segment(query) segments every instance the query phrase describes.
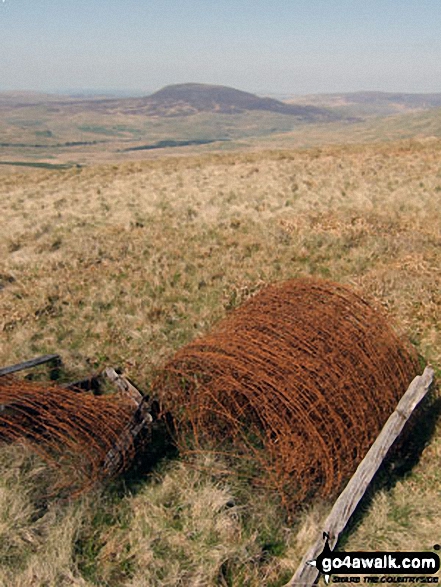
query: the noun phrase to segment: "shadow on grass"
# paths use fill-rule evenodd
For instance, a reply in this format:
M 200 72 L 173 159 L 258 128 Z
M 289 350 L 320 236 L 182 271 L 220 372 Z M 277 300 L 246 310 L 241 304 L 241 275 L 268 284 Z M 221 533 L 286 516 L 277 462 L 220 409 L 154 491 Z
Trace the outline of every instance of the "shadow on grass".
M 146 430 L 140 433 L 136 440 L 135 445 L 136 454 L 134 459 L 130 466 L 120 475 L 112 481 L 112 492 L 119 494 L 123 494 L 127 492 L 134 494 L 143 487 L 146 481 L 151 474 L 161 469 L 161 466 L 179 457 L 178 451 L 172 440 L 168 427 L 164 421 L 156 420 L 152 424 L 151 431 Z

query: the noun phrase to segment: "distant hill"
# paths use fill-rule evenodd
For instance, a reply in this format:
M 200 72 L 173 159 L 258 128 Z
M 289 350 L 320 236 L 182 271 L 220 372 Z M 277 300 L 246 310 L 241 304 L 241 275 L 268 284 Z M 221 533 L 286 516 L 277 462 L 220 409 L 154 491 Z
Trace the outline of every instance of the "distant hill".
M 224 86 L 190 83 L 167 86 L 146 98 L 139 99 L 139 107 L 146 109 L 150 115 L 167 116 L 179 116 L 210 112 L 222 114 L 233 114 L 248 111 L 264 111 L 300 117 L 306 121 L 335 120 L 336 116 L 327 109 L 306 105 L 291 105 L 272 98 L 263 98 L 251 93 Z
M 190 83 L 167 86 L 148 96 L 140 97 L 126 97 L 114 98 L 99 96 L 90 97 L 68 96 L 57 96 L 32 93 L 8 93 L 0 94 L 0 106 L 3 110 L 7 108 L 14 109 L 41 105 L 50 115 L 73 116 L 83 113 L 88 114 L 122 116 L 128 115 L 165 118 L 186 117 L 197 114 L 214 115 L 218 114 L 225 115 L 251 113 L 269 113 L 288 116 L 297 118 L 296 123 L 310 123 L 334 121 L 348 118 L 343 114 L 330 109 L 307 104 L 298 105 L 288 104 L 269 97 L 260 97 L 254 94 L 224 86 Z
M 348 103 L 374 103 L 378 104 L 382 103 L 386 103 L 404 106 L 413 109 L 422 109 L 441 107 L 441 93 L 427 94 L 397 93 L 392 93 L 368 91 L 364 92 L 357 92 L 344 95 Z
M 20 104 L 20 105 L 29 104 L 41 103 L 49 101 L 60 101 L 63 97 L 59 95 L 30 91 L 0 91 L 0 103 L 5 104 L 9 104 L 13 105 Z
M 385 116 L 409 112 L 413 112 L 418 111 L 441 107 L 441 93 L 424 94 L 418 93 L 393 93 L 370 91 L 360 91 L 362 92 L 346 93 L 320 94 L 301 96 L 295 96 L 287 100 L 287 103 L 294 105 L 312 105 L 321 108 L 329 108 L 342 114 L 365 117 L 366 116 Z
M 105 114 L 139 115 L 161 117 L 165 118 L 190 116 L 196 114 L 239 114 L 249 112 L 267 112 L 297 117 L 300 122 L 323 122 L 343 119 L 344 115 L 326 108 L 306 104 L 298 105 L 288 104 L 272 98 L 260 97 L 256 95 L 229 87 L 204 84 L 187 83 L 167 86 L 148 96 L 140 97 L 114 99 L 110 98 L 100 99 L 74 99 L 69 103 L 64 100 L 58 106 L 65 109 L 67 104 L 73 113 L 84 110 Z

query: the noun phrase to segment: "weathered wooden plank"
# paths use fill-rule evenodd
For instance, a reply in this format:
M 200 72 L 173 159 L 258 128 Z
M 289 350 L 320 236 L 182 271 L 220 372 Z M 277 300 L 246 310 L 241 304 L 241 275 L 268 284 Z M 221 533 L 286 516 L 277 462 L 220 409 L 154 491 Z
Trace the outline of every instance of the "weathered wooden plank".
M 141 431 L 152 424 L 153 418 L 149 410 L 149 402 L 131 382 L 125 377 L 119 374 L 112 368 L 107 368 L 103 371 L 103 375 L 116 385 L 120 393 L 130 399 L 134 406 L 133 418 L 125 428 L 112 449 L 108 453 L 103 464 L 103 469 L 109 473 L 116 470 L 121 466 L 124 455 Z
M 137 406 L 141 403 L 143 397 L 139 390 L 125 377 L 119 374 L 118 374 L 113 368 L 109 367 L 103 370 L 103 375 L 108 378 L 111 382 L 115 384 L 121 393 L 126 396 Z
M 45 363 L 52 362 L 60 362 L 61 360 L 59 354 L 51 354 L 42 356 L 20 363 L 6 367 L 0 368 L 0 376 L 11 374 L 16 372 L 37 366 Z
M 426 395 L 433 380 L 434 372 L 431 367 L 426 367 L 422 375 L 415 378 L 399 402 L 395 410 L 387 421 L 379 435 L 359 465 L 353 476 L 336 501 L 330 513 L 325 521 L 319 538 L 308 551 L 304 557 L 298 569 L 286 587 L 291 587 L 298 585 L 309 587 L 313 585 L 318 575 L 318 570 L 313 566 L 307 565 L 308 561 L 316 559 L 322 552 L 325 542 L 323 531 L 329 535 L 329 545 L 332 551 L 335 548 L 339 535 L 343 531 L 390 448 L 401 432 L 416 407 Z
M 134 413 L 137 419 L 144 421 L 144 425 L 151 423 L 153 418 L 149 410 L 150 403 L 146 397 L 142 395 L 135 385 L 124 376 L 119 374 L 112 368 L 107 368 L 103 371 L 103 375 L 116 385 L 120 393 L 130 399 L 133 404 L 137 409 Z

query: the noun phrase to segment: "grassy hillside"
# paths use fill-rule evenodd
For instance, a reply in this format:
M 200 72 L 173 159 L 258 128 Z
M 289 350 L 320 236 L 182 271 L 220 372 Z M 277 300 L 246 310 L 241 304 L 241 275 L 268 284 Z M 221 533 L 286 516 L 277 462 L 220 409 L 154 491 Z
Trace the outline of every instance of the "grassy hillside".
M 161 141 L 172 141 L 219 140 L 223 141 L 214 145 L 216 149 L 227 149 L 236 148 L 250 137 L 262 137 L 276 133 L 283 133 L 291 131 L 304 121 L 293 116 L 279 113 L 254 111 L 231 114 L 202 112 L 191 116 L 169 117 L 151 117 L 139 115 L 90 113 L 86 111 L 62 116 L 45 110 L 38 112 L 34 106 L 21 109 L 19 113 L 4 117 L 0 122 L 0 160 L 6 161 L 15 160 L 21 161 L 72 162 L 86 164 L 96 161 L 118 161 L 131 160 L 135 158 L 133 151 L 129 156 L 125 150 L 143 145 L 153 145 Z M 179 152 L 189 153 L 187 149 Z M 196 149 L 191 147 L 192 153 Z
M 415 138 L 427 140 L 441 138 L 441 110 L 436 108 L 425 111 L 382 117 L 369 117 L 365 119 L 320 123 L 308 123 L 294 116 L 272 112 L 252 111 L 230 114 L 203 112 L 189 116 L 165 117 L 146 117 L 138 115 L 90 113 L 82 112 L 66 116 L 45 112 L 37 113 L 34 107 L 24 108 L 18 114 L 3 118 L 0 122 L 0 162 L 37 163 L 84 165 L 100 162 L 114 162 L 133 161 L 167 155 L 185 155 L 214 152 L 301 148 L 317 146 L 371 143 Z M 139 151 L 140 146 L 148 149 Z
M 409 338 L 441 374 L 441 306 L 440 174 L 441 140 L 313 149 L 201 155 L 64 170 L 33 170 L 0 176 L 0 208 L 3 221 L 0 236 L 0 366 L 41 354 L 60 351 L 66 366 L 66 376 L 74 379 L 106 365 L 121 366 L 143 389 L 148 390 L 151 371 L 176 349 L 203 332 L 263 284 L 296 276 L 319 275 L 349 284 L 387 312 L 398 333 Z M 144 586 L 281 585 L 289 578 L 331 504 L 316 502 L 287 522 L 275 496 L 260 494 L 207 455 L 193 462 L 166 459 L 152 471 L 70 501 L 50 497 L 51 473 L 23 448 L 9 447 L 0 450 L 0 586 Z M 370 497 L 345 540 L 346 549 L 429 550 L 439 539 L 439 517 L 441 429 L 428 417 L 416 427 L 407 446 L 422 448 L 421 460 L 403 476 L 403 463 L 396 460 L 388 482 Z M 433 423 L 431 442 L 423 446 Z M 439 399 L 430 415 L 439 414 Z
M 282 134 L 275 133 L 265 138 L 265 145 L 268 149 L 273 146 L 278 148 L 299 147 L 319 147 L 323 145 L 338 145 L 368 143 L 372 143 L 407 139 L 436 140 L 441 137 L 441 109 L 435 108 L 427 111 L 383 117 L 373 117 L 357 122 L 343 124 L 343 123 L 316 124 L 309 127 L 300 126 Z M 257 141 L 249 140 L 250 144 L 262 144 L 262 139 Z

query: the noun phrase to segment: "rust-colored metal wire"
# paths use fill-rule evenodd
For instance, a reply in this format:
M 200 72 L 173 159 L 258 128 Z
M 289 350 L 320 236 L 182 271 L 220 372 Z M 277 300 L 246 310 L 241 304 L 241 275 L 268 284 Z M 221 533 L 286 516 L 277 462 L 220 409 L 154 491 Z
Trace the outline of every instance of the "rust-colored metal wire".
M 125 429 L 131 422 L 133 415 L 133 406 L 125 399 L 118 396 L 94 396 L 88 393 L 79 393 L 51 384 L 22 380 L 4 375 L 0 380 L 0 441 L 12 442 L 19 441 L 28 445 L 51 465 L 59 470 L 57 477 L 57 486 L 54 490 L 68 489 L 71 494 L 83 490 L 108 474 L 114 474 L 121 470 L 132 460 L 134 452 L 133 443 L 127 442 L 119 451 L 116 467 L 106 467 L 106 459 Z
M 312 495 L 331 496 L 353 473 L 418 370 L 416 353 L 394 334 L 385 317 L 348 288 L 328 281 L 313 279 L 300 279 L 267 287 L 236 310 L 207 335 L 183 347 L 162 369 L 153 384 L 153 394 L 158 396 L 163 409 L 174 415 L 176 442 L 182 451 L 209 447 L 219 452 L 237 456 L 252 479 L 278 490 L 286 505 L 291 506 Z
M 209 448 L 236 458 L 241 468 L 251 480 L 278 490 L 288 508 L 312 495 L 331 496 L 350 477 L 379 432 L 418 369 L 416 353 L 394 334 L 385 317 L 348 288 L 328 281 L 313 279 L 301 279 L 265 288 L 235 311 L 207 335 L 183 347 L 159 372 L 152 384 L 152 396 L 158 398 L 164 414 L 173 416 L 175 441 L 182 452 Z M 57 386 L 0 376 L 0 440 L 26 442 L 52 465 L 60 468 L 60 486 L 81 490 L 109 473 L 121 470 L 134 456 L 134 444 L 118 441 L 133 421 L 133 407 L 120 397 L 79 394 Z M 117 457 L 113 466 L 105 467 L 110 453 Z

